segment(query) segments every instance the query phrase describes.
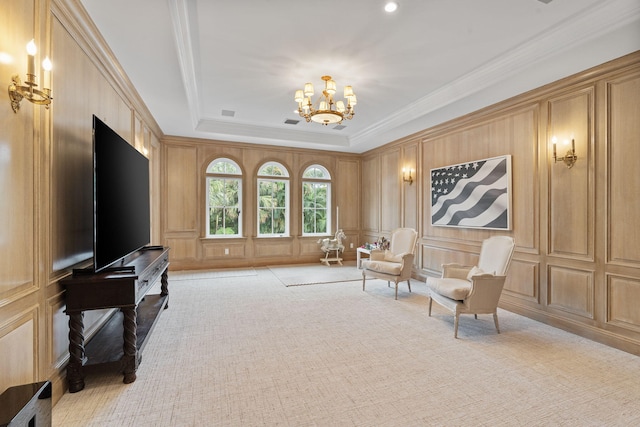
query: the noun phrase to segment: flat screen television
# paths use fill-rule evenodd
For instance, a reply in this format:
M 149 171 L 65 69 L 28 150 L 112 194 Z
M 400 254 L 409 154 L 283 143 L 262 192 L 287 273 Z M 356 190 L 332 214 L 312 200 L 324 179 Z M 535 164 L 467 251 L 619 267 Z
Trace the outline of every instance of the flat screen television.
M 98 118 L 93 115 L 93 155 L 94 221 L 94 271 L 98 272 L 123 261 L 125 257 L 150 243 L 150 205 L 149 160 Z

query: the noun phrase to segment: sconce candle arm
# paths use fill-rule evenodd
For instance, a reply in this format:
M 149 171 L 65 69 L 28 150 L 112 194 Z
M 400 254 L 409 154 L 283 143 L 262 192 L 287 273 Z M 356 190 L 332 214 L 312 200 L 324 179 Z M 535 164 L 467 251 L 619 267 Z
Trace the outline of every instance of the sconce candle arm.
M 575 140 L 576 139 L 572 138 L 571 143 L 571 150 L 567 151 L 564 157 L 557 157 L 556 152 L 556 142 L 553 143 L 553 155 L 554 163 L 561 161 L 568 167 L 566 168 L 572 168 L 576 161 L 577 161 L 578 157 L 575 152 Z
M 46 109 L 48 109 L 52 99 L 50 89 L 45 88 L 42 90 L 36 89 L 37 84 L 32 81 L 25 82 L 23 86 L 18 75 L 14 75 L 8 89 L 11 105 L 15 114 L 19 110 L 22 99 L 26 99 L 35 104 L 40 105 L 44 105 Z

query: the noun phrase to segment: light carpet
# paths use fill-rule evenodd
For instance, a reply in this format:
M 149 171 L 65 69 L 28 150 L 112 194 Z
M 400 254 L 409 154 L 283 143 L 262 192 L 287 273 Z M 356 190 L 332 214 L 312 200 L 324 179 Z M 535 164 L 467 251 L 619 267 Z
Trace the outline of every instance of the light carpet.
M 297 286 L 317 284 L 338 283 L 356 281 L 362 281 L 362 270 L 358 270 L 354 261 L 345 261 L 342 265 L 333 263 L 329 266 L 323 264 L 278 266 L 269 266 L 268 269 L 286 286 Z
M 171 272 L 171 277 L 172 281 L 181 280 L 217 279 L 222 278 L 256 276 L 257 274 L 253 268 L 248 269 L 223 269 L 211 271 L 212 270 L 188 270 L 173 272 Z
M 359 282 L 309 286 L 285 287 L 269 269 L 256 269 L 256 276 L 174 281 L 169 273 L 170 302 L 149 339 L 134 384 L 123 384 L 121 374 L 111 373 L 87 376 L 85 391 L 64 395 L 53 409 L 53 426 L 404 426 L 640 426 L 640 365 L 638 357 L 514 314 L 499 310 L 501 334 L 496 333 L 491 316 L 462 316 L 458 340 L 453 338 L 453 316 L 434 305 L 433 318 L 427 316 L 426 284 L 412 280 L 412 294 L 401 284 L 397 302 L 385 281 L 370 281 L 364 293 Z

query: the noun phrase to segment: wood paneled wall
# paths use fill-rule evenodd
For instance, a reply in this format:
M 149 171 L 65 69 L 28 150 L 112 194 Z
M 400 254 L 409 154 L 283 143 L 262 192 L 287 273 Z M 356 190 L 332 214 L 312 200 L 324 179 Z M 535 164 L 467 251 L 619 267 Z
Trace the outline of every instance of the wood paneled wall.
M 163 141 L 162 211 L 166 213 L 162 221 L 163 243 L 172 248 L 171 269 L 194 269 L 257 266 L 311 262 L 317 262 L 322 255 L 317 237 L 302 236 L 301 210 L 302 174 L 310 164 L 319 164 L 327 168 L 332 178 L 332 190 L 333 234 L 336 226 L 336 207 L 339 207 L 339 226 L 346 233 L 344 259 L 355 259 L 356 249 L 359 245 L 361 168 L 359 155 L 313 150 L 294 149 L 174 137 L 165 137 Z M 205 172 L 209 163 L 219 157 L 230 158 L 240 165 L 243 175 L 242 187 L 243 191 L 242 204 L 243 238 L 205 238 L 206 222 L 206 201 Z M 290 237 L 274 238 L 257 238 L 257 201 L 256 175 L 260 166 L 268 161 L 276 161 L 286 167 L 290 174 Z
M 440 275 L 442 263 L 457 262 L 474 265 L 482 240 L 496 234 L 506 234 L 515 237 L 517 248 L 501 300 L 502 307 L 640 355 L 640 187 L 640 174 L 635 172 L 640 153 L 640 51 L 627 56 L 452 121 L 423 131 L 363 155 L 363 180 L 368 184 L 363 190 L 363 239 L 370 241 L 398 226 L 415 226 L 421 236 L 415 274 L 421 276 Z M 502 155 L 512 155 L 512 230 L 497 231 L 432 226 L 430 222 L 430 169 Z M 557 136 L 557 156 L 563 157 L 570 146 L 563 145 L 562 141 L 574 139 L 578 160 L 572 168 L 553 161 L 551 138 Z M 415 184 L 402 183 L 401 170 L 415 160 L 418 172 Z M 402 194 L 400 201 L 389 193 Z
M 60 397 L 65 387 L 64 375 L 68 352 L 68 319 L 65 313 L 64 291 L 59 284 L 60 279 L 70 274 L 72 268 L 85 266 L 91 254 L 92 238 L 92 114 L 96 115 L 151 159 L 152 213 L 154 220 L 152 243 L 160 243 L 159 215 L 160 145 L 161 131 L 126 77 L 120 74 L 120 68 L 78 1 L 32 0 L 22 1 L 0 0 L 0 51 L 6 60 L 0 61 L 0 83 L 6 88 L 13 73 L 24 79 L 26 71 L 26 43 L 34 37 L 38 47 L 37 64 L 48 54 L 54 63 L 51 86 L 54 101 L 49 110 L 23 100 L 17 113 L 12 112 L 6 90 L 0 93 L 0 190 L 3 196 L 0 206 L 0 359 L 0 393 L 10 386 L 48 379 L 54 383 L 54 401 Z M 107 312 L 88 312 L 85 317 L 85 336 L 90 337 Z

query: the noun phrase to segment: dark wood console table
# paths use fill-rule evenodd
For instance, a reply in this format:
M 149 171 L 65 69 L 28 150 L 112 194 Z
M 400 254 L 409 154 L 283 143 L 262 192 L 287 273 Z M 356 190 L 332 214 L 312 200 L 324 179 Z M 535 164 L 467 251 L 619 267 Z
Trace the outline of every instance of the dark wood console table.
M 84 367 L 90 365 L 115 365 L 121 367 L 124 376 L 123 383 L 130 383 L 136 381 L 136 371 L 141 359 L 141 352 L 148 337 L 163 308 L 168 308 L 168 258 L 169 248 L 154 246 L 144 248 L 126 258 L 120 266 L 97 273 L 75 270 L 72 277 L 62 280 L 61 284 L 66 288 L 66 313 L 69 317 L 69 350 L 70 358 L 67 368 L 67 379 L 70 392 L 78 392 L 84 388 Z M 85 347 L 84 336 L 83 311 L 109 308 L 119 308 L 91 339 Z M 159 277 L 161 281 L 161 292 L 158 296 L 146 294 Z

